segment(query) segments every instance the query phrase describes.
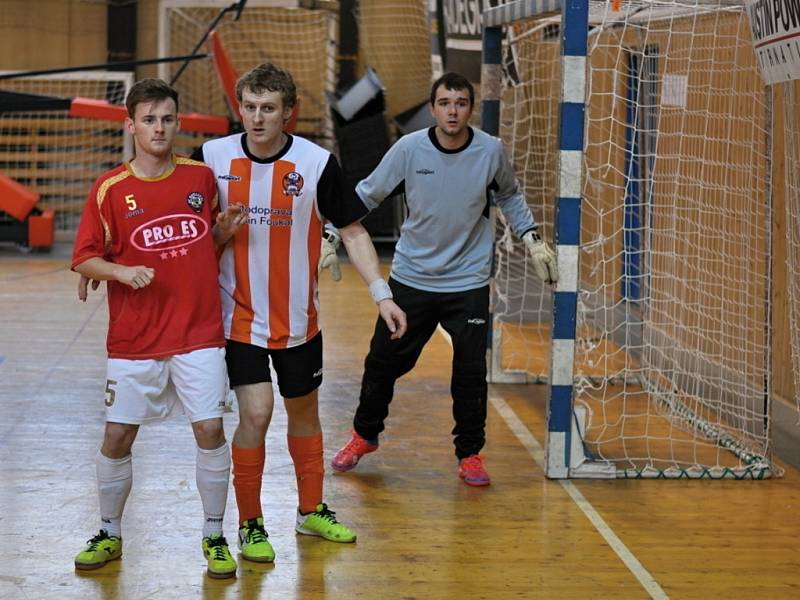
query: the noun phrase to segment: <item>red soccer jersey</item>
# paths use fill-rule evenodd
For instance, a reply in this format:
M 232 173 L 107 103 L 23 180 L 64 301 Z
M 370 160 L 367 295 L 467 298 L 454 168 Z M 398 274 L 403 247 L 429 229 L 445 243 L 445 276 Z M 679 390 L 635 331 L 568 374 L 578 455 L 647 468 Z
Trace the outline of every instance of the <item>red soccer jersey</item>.
M 208 347 L 222 347 L 224 343 L 219 292 L 217 259 L 211 231 L 218 208 L 214 176 L 207 166 L 191 159 L 176 157 L 174 168 L 158 178 L 138 178 L 126 163 L 106 173 L 96 181 L 90 193 L 81 220 L 73 251 L 72 268 L 95 256 L 127 266 L 145 265 L 154 269 L 155 277 L 148 287 L 137 290 L 116 281 L 108 281 L 109 324 L 107 346 L 109 358 L 142 359 L 162 358 Z

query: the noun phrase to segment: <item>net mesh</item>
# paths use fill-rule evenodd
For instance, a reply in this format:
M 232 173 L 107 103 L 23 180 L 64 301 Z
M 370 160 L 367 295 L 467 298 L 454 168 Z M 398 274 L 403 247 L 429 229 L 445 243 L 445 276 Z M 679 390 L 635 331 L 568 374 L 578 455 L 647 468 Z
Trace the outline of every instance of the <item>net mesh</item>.
M 56 232 L 70 232 L 76 230 L 89 191 L 96 178 L 105 171 L 119 164 L 125 157 L 130 144 L 120 124 L 87 119 L 70 117 L 65 110 L 49 111 L 26 111 L 0 112 L 0 172 L 41 194 L 38 208 L 55 210 Z M 83 97 L 104 100 L 113 103 L 123 103 L 127 91 L 132 83 L 132 75 L 124 73 L 111 73 L 94 71 L 55 75 L 6 79 L 0 82 L 0 89 L 10 91 L 68 98 Z
M 335 57 L 337 38 L 337 16 L 335 10 L 293 8 L 277 6 L 277 2 L 261 3 L 256 0 L 249 2 L 237 22 L 225 16 L 215 28 L 238 76 L 262 62 L 272 62 L 291 72 L 297 86 L 300 109 L 296 132 L 330 149 L 332 145 L 332 133 L 326 93 L 333 91 L 335 84 Z M 222 8 L 231 5 L 228 0 L 217 2 L 198 2 L 195 7 L 184 1 L 171 2 L 163 1 L 161 26 L 162 51 L 168 56 L 189 55 Z M 198 60 L 190 62 L 175 84 L 181 96 L 181 111 L 220 115 L 228 115 L 225 97 L 211 60 Z M 162 66 L 160 76 L 170 82 L 181 66 L 181 62 Z M 202 136 L 186 136 L 180 142 L 190 150 L 203 140 Z
M 426 102 L 429 96 L 432 76 L 429 29 L 427 19 L 427 2 L 423 0 L 362 0 L 358 3 L 359 51 L 359 62 L 363 68 L 370 67 L 376 71 L 385 87 L 387 111 L 390 116 L 395 116 L 418 105 Z
M 615 465 L 619 474 L 634 476 L 763 476 L 776 472 L 769 466 L 770 312 L 770 102 L 755 65 L 747 16 L 741 7 L 725 2 L 622 2 L 618 12 L 608 3 L 591 2 L 586 101 L 585 175 L 581 218 L 574 402 L 587 408 L 586 455 Z M 552 212 L 547 209 L 556 195 L 557 121 L 560 78 L 558 19 L 545 17 L 518 22 L 509 28 L 501 133 L 546 239 L 552 239 Z M 501 366 L 543 378 L 549 359 L 549 290 L 543 290 L 502 222 L 497 253 L 498 275 L 494 306 L 503 340 Z

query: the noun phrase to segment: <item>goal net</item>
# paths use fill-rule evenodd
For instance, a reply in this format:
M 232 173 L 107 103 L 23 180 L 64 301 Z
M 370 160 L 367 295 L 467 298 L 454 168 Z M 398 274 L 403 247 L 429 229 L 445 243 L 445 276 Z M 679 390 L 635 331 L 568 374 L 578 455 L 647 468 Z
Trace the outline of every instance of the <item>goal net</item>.
M 385 87 L 387 113 L 393 117 L 427 101 L 429 97 L 432 74 L 429 27 L 426 0 L 359 0 L 357 12 L 359 39 L 359 66 L 362 71 L 368 66 L 375 70 Z
M 67 110 L 27 110 L 23 106 L 11 111 L 0 111 L 0 172 L 41 194 L 38 208 L 55 210 L 57 232 L 71 232 L 76 230 L 91 186 L 100 174 L 132 156 L 132 146 L 120 123 L 116 123 L 70 117 Z M 30 77 L 19 77 L 0 80 L 0 90 L 65 98 L 84 97 L 121 104 L 132 83 L 132 73 L 87 71 Z
M 319 0 L 312 3 L 299 0 L 249 0 L 237 21 L 226 16 L 218 23 L 216 30 L 233 66 L 239 75 L 263 62 L 272 62 L 291 72 L 298 88 L 299 114 L 296 132 L 328 148 L 332 148 L 332 129 L 326 94 L 334 90 L 336 47 L 338 36 L 337 3 Z M 231 4 L 230 0 L 161 0 L 159 24 L 159 55 L 163 57 L 189 55 L 220 11 Z M 228 114 L 225 97 L 211 60 L 195 60 L 188 65 L 174 84 L 180 95 L 181 111 L 220 115 Z M 181 67 L 181 63 L 161 64 L 159 76 L 169 82 Z M 305 5 L 319 7 L 311 9 L 301 8 Z M 195 143 L 199 144 L 203 139 L 198 137 Z M 186 144 L 192 140 L 182 140 Z
M 581 454 L 621 477 L 764 477 L 781 473 L 770 461 L 771 235 L 771 102 L 756 66 L 748 20 L 742 4 L 728 1 L 653 1 L 590 2 L 585 101 L 583 168 L 573 389 L 577 425 L 583 429 Z M 514 21 L 507 28 L 500 130 L 545 239 L 553 241 L 553 203 L 557 195 L 559 98 L 561 86 L 560 14 Z M 550 357 L 551 290 L 543 288 L 524 259 L 523 249 L 500 222 L 497 251 L 494 304 L 500 368 L 525 372 L 529 378 L 546 379 Z

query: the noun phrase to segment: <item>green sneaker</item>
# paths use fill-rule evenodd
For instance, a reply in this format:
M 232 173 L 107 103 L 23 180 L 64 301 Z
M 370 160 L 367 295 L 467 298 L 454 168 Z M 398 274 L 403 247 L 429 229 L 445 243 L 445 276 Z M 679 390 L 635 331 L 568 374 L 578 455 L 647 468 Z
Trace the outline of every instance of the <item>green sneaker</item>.
M 296 531 L 301 534 L 317 536 L 322 537 L 330 541 L 344 543 L 355 542 L 357 536 L 347 527 L 337 521 L 335 517 L 335 513 L 328 508 L 326 504 L 322 503 L 316 506 L 315 512 L 304 515 L 298 511 L 296 522 Z
M 236 573 L 237 565 L 229 550 L 227 542 L 221 534 L 213 534 L 202 539 L 202 548 L 205 556 L 208 562 L 208 567 L 207 572 L 210 577 L 217 579 L 221 579 L 233 577 Z
M 99 568 L 103 566 L 109 561 L 121 558 L 122 554 L 122 538 L 114 536 L 109 536 L 105 529 L 101 529 L 97 535 L 87 541 L 87 547 L 76 555 L 74 562 L 77 569 L 86 570 L 91 570 Z
M 258 517 L 246 521 L 239 530 L 239 544 L 241 549 L 242 557 L 249 561 L 260 562 L 273 562 L 275 558 L 275 553 L 268 539 L 268 535 L 263 526 L 263 517 Z

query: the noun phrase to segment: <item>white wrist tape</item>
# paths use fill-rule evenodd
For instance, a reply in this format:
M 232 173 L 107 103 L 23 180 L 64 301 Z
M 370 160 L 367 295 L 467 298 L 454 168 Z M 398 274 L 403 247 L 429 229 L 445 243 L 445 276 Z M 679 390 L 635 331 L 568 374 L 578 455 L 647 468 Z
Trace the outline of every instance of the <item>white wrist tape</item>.
M 372 297 L 376 304 L 385 299 L 389 299 L 393 298 L 392 292 L 387 282 L 382 279 L 377 279 L 369 284 L 369 290 Z

